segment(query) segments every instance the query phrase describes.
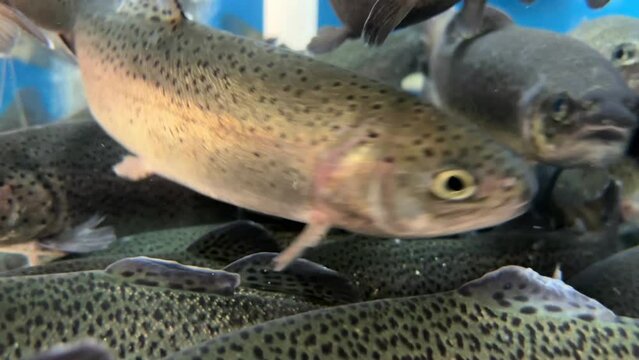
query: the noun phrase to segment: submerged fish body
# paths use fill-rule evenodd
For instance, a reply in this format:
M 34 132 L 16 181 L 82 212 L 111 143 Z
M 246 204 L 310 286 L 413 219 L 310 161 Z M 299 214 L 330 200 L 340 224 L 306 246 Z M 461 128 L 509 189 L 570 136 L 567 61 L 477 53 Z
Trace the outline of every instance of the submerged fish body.
M 579 291 L 596 299 L 619 315 L 634 317 L 639 317 L 639 302 L 637 302 L 639 294 L 639 247 L 634 247 L 613 255 L 594 264 L 572 277 L 567 278 L 568 283 Z
M 509 266 L 490 273 L 453 291 L 441 294 L 373 301 L 318 310 L 274 320 L 227 334 L 188 350 L 169 356 L 168 359 L 218 359 L 221 353 L 224 359 L 275 358 L 300 344 L 304 344 L 303 355 L 309 358 L 429 358 L 476 358 L 483 359 L 538 358 L 632 358 L 639 347 L 639 325 L 636 320 L 618 317 L 596 301 L 585 296 L 559 281 L 540 276 L 530 269 Z
M 233 212 L 233 207 L 213 201 L 178 185 L 159 178 L 152 178 L 136 183 L 117 177 L 112 170 L 112 165 L 125 154 L 126 150 L 114 141 L 94 121 L 82 121 L 75 123 L 63 123 L 29 128 L 0 135 L 0 247 L 9 247 L 33 240 L 46 240 L 47 247 L 68 252 L 82 252 L 105 248 L 113 236 L 92 228 L 96 225 L 96 214 L 105 218 L 101 225 L 114 228 L 116 235 L 121 236 L 144 231 L 197 224 L 230 219 Z M 96 240 L 83 243 L 83 238 Z
M 484 30 L 468 40 L 457 36 L 461 14 L 453 17 L 431 55 L 430 67 L 433 83 L 433 100 L 450 113 L 460 114 L 475 121 L 496 138 L 518 152 L 538 161 L 562 167 L 585 165 L 605 166 L 618 160 L 624 153 L 637 122 L 636 118 L 639 107 L 639 97 L 630 89 L 617 69 L 603 56 L 582 42 L 570 37 L 548 31 L 517 26 L 507 15 L 492 7 L 487 7 L 484 16 Z
M 315 58 L 355 72 L 359 74 L 388 84 L 400 88 L 403 79 L 411 73 L 421 70 L 423 61 L 426 60 L 422 51 L 422 25 L 415 25 L 390 34 L 387 40 L 379 47 L 371 48 L 362 42 L 354 40 L 347 40 L 342 46 L 328 53 L 315 55 Z
M 309 246 L 316 244 L 331 226 L 364 233 L 412 237 L 461 232 L 497 224 L 523 213 L 537 186 L 525 162 L 468 123 L 446 115 L 391 87 L 338 68 L 280 48 L 210 29 L 183 18 L 175 2 L 167 1 L 144 7 L 133 1 L 124 1 L 118 11 L 95 12 L 87 4 L 74 14 L 67 25 L 74 34 L 75 46 L 91 111 L 106 131 L 137 157 L 128 157 L 115 168 L 117 173 L 138 180 L 153 172 L 211 197 L 246 208 L 306 223 L 308 227 L 276 262 L 279 269 Z M 30 2 L 18 1 L 13 3 L 28 16 L 43 17 Z M 48 10 L 56 12 L 68 9 L 55 4 Z
M 489 232 L 467 237 L 448 239 L 431 239 L 427 241 L 409 240 L 389 240 L 362 238 L 324 244 L 307 252 L 305 258 L 324 265 L 345 275 L 360 289 L 366 299 L 374 299 L 431 294 L 452 290 L 486 273 L 507 265 L 516 265 L 531 268 L 543 275 L 550 276 L 558 267 L 565 276 L 571 276 L 595 262 L 612 254 L 616 249 L 608 231 L 585 233 L 565 230 L 556 232 L 527 229 L 518 231 Z M 355 259 L 348 254 L 358 254 Z
M 73 342 L 89 337 L 99 338 L 118 359 L 145 358 L 161 358 L 173 352 L 213 338 L 223 333 L 276 318 L 319 308 L 316 304 L 294 296 L 244 288 L 235 289 L 231 296 L 224 286 L 236 286 L 236 274 L 222 272 L 210 271 L 208 280 L 201 277 L 207 273 L 199 269 L 190 280 L 187 267 L 179 265 L 175 276 L 167 276 L 166 272 L 176 270 L 171 263 L 160 262 L 165 269 L 162 273 L 156 273 L 157 266 L 137 274 L 135 266 L 129 266 L 133 258 L 112 265 L 104 271 L 94 271 L 36 276 L 19 276 L 0 279 L 0 308 L 4 310 L 0 331 L 0 356 L 4 359 L 19 359 L 47 349 L 61 342 Z M 181 285 L 198 291 L 185 291 Z
M 585 21 L 577 27 L 571 31 L 570 35 L 586 43 L 594 48 L 621 70 L 630 87 L 637 92 L 639 92 L 639 19 L 627 16 L 620 16 L 607 16 L 591 20 Z
M 84 254 L 74 254 L 50 263 L 11 270 L 0 272 L 1 277 L 49 274 L 103 269 L 115 262 L 128 257 L 146 256 L 176 261 L 184 264 L 214 268 L 222 267 L 231 262 L 248 255 L 260 252 L 274 252 L 280 250 L 274 240 L 270 239 L 264 230 L 255 224 L 244 224 L 239 226 L 232 224 L 204 225 L 155 231 L 136 234 L 120 238 L 114 242 L 106 249 Z M 228 236 L 229 231 L 233 233 L 233 237 Z
M 569 230 L 554 232 L 527 229 L 518 231 L 490 232 L 459 238 L 429 239 L 428 241 L 379 239 L 350 235 L 329 234 L 323 244 L 306 252 L 304 258 L 337 271 L 352 282 L 365 299 L 421 295 L 452 290 L 485 273 L 506 265 L 516 265 L 530 267 L 544 275 L 550 275 L 558 267 L 568 277 L 613 253 L 616 231 L 612 227 L 598 232 L 583 233 Z M 141 255 L 177 261 L 181 263 L 212 268 L 218 268 L 244 256 L 255 253 L 280 251 L 276 241 L 285 243 L 295 238 L 295 231 L 271 230 L 272 238 L 264 238 L 264 232 L 254 225 L 238 222 L 220 227 L 197 227 L 149 233 L 132 237 L 123 243 L 116 243 L 109 249 L 47 264 L 0 273 L 0 276 L 12 276 L 93 270 L 101 269 L 119 259 Z M 238 263 L 226 270 L 237 273 Z

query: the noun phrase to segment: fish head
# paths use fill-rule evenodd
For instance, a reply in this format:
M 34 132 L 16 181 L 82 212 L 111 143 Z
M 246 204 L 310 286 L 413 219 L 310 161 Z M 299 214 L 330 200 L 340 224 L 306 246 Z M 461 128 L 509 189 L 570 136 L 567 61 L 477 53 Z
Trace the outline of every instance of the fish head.
M 568 167 L 577 166 L 606 166 L 618 160 L 626 150 L 633 132 L 637 125 L 637 114 L 639 114 L 639 96 L 622 83 L 617 86 L 600 87 L 579 92 L 553 89 L 551 87 L 540 86 L 529 96 L 524 96 L 520 105 L 520 123 L 524 137 L 538 160 L 552 165 Z
M 639 39 L 636 41 L 630 41 L 621 43 L 612 48 L 611 54 L 609 54 L 611 60 L 614 65 L 621 70 L 631 89 L 639 93 Z
M 457 133 L 437 146 L 418 147 L 410 150 L 415 156 L 396 156 L 389 175 L 381 178 L 381 196 L 376 206 L 370 206 L 379 209 L 375 223 L 382 226 L 385 233 L 403 237 L 422 237 L 441 236 L 476 230 L 497 225 L 512 219 L 524 213 L 537 190 L 537 183 L 532 170 L 524 160 L 492 139 L 485 137 L 477 128 L 467 131 L 465 137 Z M 457 141 L 456 134 L 461 136 Z
M 47 185 L 40 181 L 35 174 L 24 171 L 12 171 L 4 172 L 0 171 L 0 242 L 10 242 L 29 241 L 42 234 L 43 230 L 50 226 L 53 220 L 51 216 L 53 208 L 53 200 Z

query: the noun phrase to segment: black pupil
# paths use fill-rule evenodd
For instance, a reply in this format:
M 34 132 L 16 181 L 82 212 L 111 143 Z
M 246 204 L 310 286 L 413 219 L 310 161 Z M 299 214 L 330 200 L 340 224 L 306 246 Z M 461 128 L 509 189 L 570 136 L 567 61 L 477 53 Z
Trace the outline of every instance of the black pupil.
M 625 54 L 625 52 L 623 48 L 620 48 L 616 50 L 614 54 L 615 59 L 623 59 Z
M 459 177 L 455 176 L 450 176 L 452 177 L 449 177 L 446 184 L 448 189 L 452 191 L 459 191 L 463 190 L 464 186 L 463 182 Z
M 556 100 L 553 106 L 553 111 L 558 113 L 561 112 L 565 111 L 566 104 L 566 100 L 562 98 L 563 99 L 560 99 Z

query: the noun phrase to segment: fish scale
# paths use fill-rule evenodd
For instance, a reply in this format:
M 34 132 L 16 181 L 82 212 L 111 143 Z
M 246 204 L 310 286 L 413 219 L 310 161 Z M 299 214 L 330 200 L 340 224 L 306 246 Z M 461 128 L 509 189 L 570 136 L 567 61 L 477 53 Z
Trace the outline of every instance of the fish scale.
M 68 13 L 69 6 L 53 3 L 49 11 L 65 10 L 57 29 L 73 32 L 76 50 L 90 109 L 105 131 L 138 157 L 129 157 L 115 168 L 121 175 L 134 179 L 155 173 L 217 199 L 257 211 L 307 223 L 307 229 L 279 261 L 280 267 L 301 253 L 301 249 L 316 244 L 329 227 L 339 227 L 358 232 L 398 236 L 424 236 L 465 231 L 498 224 L 522 213 L 536 186 L 524 162 L 469 123 L 448 116 L 391 87 L 290 51 L 209 28 L 184 19 L 173 2 L 124 1 L 119 11 L 94 11 L 92 2 L 71 2 L 77 11 Z M 433 195 L 434 178 L 443 173 L 445 183 L 449 170 L 461 170 L 473 180 L 461 185 L 477 191 L 463 200 Z M 46 22 L 37 6 L 21 0 L 13 4 L 35 21 Z

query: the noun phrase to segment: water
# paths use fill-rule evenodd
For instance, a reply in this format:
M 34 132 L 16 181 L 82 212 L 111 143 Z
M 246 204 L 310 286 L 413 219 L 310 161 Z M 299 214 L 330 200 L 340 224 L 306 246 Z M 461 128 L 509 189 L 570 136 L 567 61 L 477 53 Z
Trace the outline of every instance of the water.
M 184 0 L 179 12 L 166 0 L 158 21 L 133 16 L 131 7 L 116 14 L 107 0 L 87 13 L 77 9 L 56 13 L 55 25 L 73 38 L 78 64 L 57 43 L 54 51 L 24 34 L 0 62 L 0 358 L 28 359 L 62 345 L 64 359 L 76 351 L 89 355 L 128 359 L 423 358 L 639 358 L 639 275 L 635 275 L 639 218 L 639 190 L 636 130 L 639 111 L 639 9 L 633 0 L 613 0 L 601 9 L 591 9 L 586 0 L 489 1 L 481 34 L 471 19 L 445 37 L 446 25 L 462 6 L 445 0 L 454 9 L 426 22 L 414 8 L 400 28 L 383 37 L 384 26 L 395 14 L 392 0 L 374 2 L 383 21 L 356 7 L 341 10 L 328 0 L 310 0 L 292 5 L 288 0 Z M 37 25 L 46 25 L 57 10 L 33 11 L 28 1 L 14 3 Z M 355 28 L 365 23 L 375 30 L 361 36 Z M 76 21 L 65 21 L 75 10 L 81 17 Z M 363 38 L 384 43 L 365 46 Z

